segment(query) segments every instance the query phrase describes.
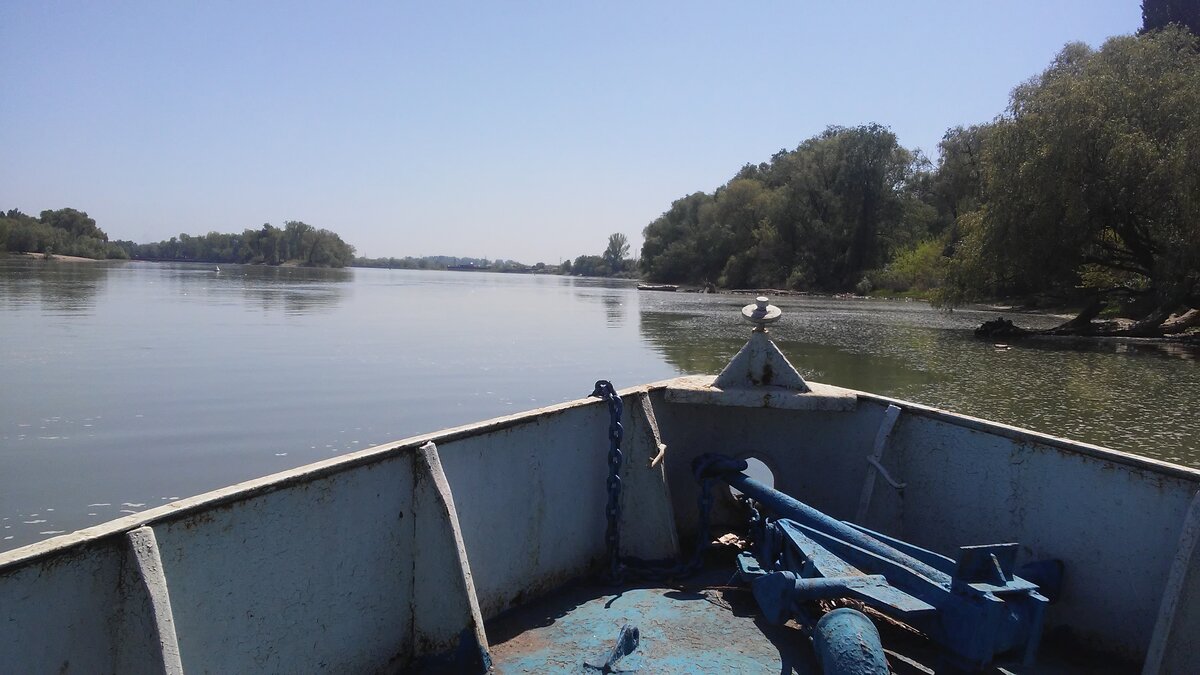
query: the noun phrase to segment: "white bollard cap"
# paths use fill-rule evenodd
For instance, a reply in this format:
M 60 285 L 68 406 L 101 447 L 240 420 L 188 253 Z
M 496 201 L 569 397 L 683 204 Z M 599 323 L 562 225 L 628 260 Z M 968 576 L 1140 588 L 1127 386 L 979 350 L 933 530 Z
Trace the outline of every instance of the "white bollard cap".
M 766 324 L 776 321 L 780 318 L 782 313 L 781 309 L 773 305 L 768 304 L 768 298 L 765 296 L 758 296 L 755 304 L 746 305 L 742 310 L 742 315 L 746 320 L 755 325 L 755 331 L 765 331 Z

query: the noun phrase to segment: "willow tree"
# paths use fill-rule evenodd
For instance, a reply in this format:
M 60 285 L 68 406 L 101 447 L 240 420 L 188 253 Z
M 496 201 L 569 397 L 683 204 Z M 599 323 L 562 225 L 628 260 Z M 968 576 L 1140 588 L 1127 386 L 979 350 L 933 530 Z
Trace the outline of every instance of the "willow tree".
M 991 127 L 983 145 L 983 207 L 958 219 L 963 238 L 953 264 L 951 295 L 960 300 L 975 296 L 1049 292 L 1070 293 L 1081 287 L 1092 302 L 1086 314 L 1094 315 L 1104 303 L 1119 300 L 1141 308 L 1152 326 L 1181 305 L 1200 305 L 1200 170 L 1200 56 L 1198 38 L 1180 27 L 1170 27 L 1144 35 L 1112 38 L 1097 52 L 1082 44 L 1067 45 L 1045 72 L 1014 90 L 1008 111 Z
M 601 256 L 608 265 L 611 274 L 617 274 L 623 271 L 626 259 L 630 249 L 627 238 L 623 233 L 614 233 L 609 236 L 607 246 L 604 252 Z
M 909 182 L 925 167 L 923 157 L 900 146 L 894 133 L 879 124 L 852 127 L 833 127 L 800 145 L 784 164 L 788 182 L 781 188 L 783 204 L 779 227 L 786 248 L 791 250 L 789 287 L 827 290 L 851 290 L 867 271 L 884 265 L 898 249 L 914 244 L 925 235 L 923 218 L 916 216 Z
M 958 126 L 949 129 L 939 143 L 939 157 L 936 171 L 932 176 L 932 201 L 936 206 L 942 218 L 946 219 L 945 228 L 951 230 L 951 237 L 957 239 L 954 227 L 958 218 L 979 208 L 982 198 L 983 164 L 981 147 L 992 125 L 973 125 L 968 127 Z

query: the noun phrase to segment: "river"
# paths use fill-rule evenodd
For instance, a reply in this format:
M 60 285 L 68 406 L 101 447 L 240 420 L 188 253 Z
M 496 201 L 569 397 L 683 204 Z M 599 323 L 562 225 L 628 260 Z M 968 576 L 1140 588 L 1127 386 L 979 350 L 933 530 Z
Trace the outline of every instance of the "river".
M 0 258 L 0 550 L 6 550 L 219 487 L 408 436 L 585 396 L 601 377 L 621 387 L 692 373 L 717 372 L 745 341 L 749 328 L 737 313 L 748 297 L 637 291 L 630 282 L 549 276 L 365 269 L 337 270 L 143 263 L 55 263 Z M 969 309 L 943 313 L 918 302 L 829 299 L 797 296 L 773 299 L 785 312 L 771 333 L 790 360 L 810 379 L 884 394 L 1200 468 L 1200 355 L 1193 349 L 1112 343 L 1028 343 L 1003 351 L 973 338 L 970 330 L 996 313 Z M 1045 327 L 1057 318 L 1015 314 L 1008 317 L 1024 326 Z

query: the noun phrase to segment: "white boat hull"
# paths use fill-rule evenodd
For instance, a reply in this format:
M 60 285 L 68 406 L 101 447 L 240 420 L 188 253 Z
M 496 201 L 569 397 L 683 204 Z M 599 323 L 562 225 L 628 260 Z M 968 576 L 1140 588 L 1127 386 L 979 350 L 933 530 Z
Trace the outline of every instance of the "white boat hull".
M 601 401 L 586 399 L 383 445 L 185 500 L 0 555 L 0 672 L 371 672 L 396 670 L 485 636 L 482 622 L 598 569 L 604 558 L 608 412 Z M 1200 630 L 1200 554 L 1196 552 L 1199 471 L 865 393 L 837 390 L 857 400 L 848 410 L 694 403 L 684 379 L 626 390 L 624 552 L 649 558 L 670 555 L 695 531 L 697 485 L 690 475 L 691 459 L 704 451 L 758 457 L 773 470 L 777 487 L 838 518 L 855 519 L 868 481 L 875 483 L 861 524 L 946 554 L 968 544 L 1020 541 L 1022 561 L 1056 558 L 1067 564 L 1063 596 L 1047 611 L 1047 631 L 1068 627 L 1084 645 L 1146 664 L 1147 672 L 1200 672 L 1200 655 L 1189 643 Z M 733 499 L 722 493 L 714 508 L 714 524 L 733 518 Z M 902 410 L 890 434 L 878 434 L 890 404 Z M 873 454 L 903 489 L 892 488 L 866 459 Z

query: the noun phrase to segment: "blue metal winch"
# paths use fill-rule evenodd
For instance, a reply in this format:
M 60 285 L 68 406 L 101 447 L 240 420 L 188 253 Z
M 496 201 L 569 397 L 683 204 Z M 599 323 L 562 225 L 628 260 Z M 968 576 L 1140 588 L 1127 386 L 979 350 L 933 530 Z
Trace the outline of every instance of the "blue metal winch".
M 957 668 L 980 670 L 988 667 L 999 654 L 1016 654 L 1026 663 L 1032 662 L 1039 643 L 1047 600 L 1037 584 L 1014 572 L 1018 543 L 960 547 L 956 560 L 827 515 L 742 473 L 748 467 L 745 461 L 710 454 L 699 457 L 692 466 L 699 480 L 717 479 L 740 491 L 770 516 L 756 521 L 753 550 L 738 555 L 738 573 L 749 585 L 767 620 L 778 624 L 792 617 L 813 625 L 804 605 L 811 601 L 838 598 L 854 599 L 923 633 L 944 650 L 949 663 Z M 1055 590 L 1061 578 L 1061 565 L 1054 561 L 1022 569 L 1022 574 L 1038 579 L 1050 592 Z

